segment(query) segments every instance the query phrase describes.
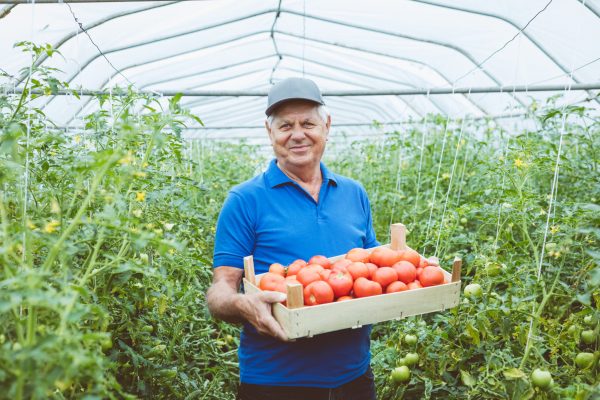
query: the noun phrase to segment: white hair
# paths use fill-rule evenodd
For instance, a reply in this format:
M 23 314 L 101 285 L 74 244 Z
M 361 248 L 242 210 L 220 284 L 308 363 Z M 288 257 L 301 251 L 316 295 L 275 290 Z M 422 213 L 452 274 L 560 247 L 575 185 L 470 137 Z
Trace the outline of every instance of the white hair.
M 323 122 L 327 123 L 328 118 L 330 114 L 329 111 L 326 106 L 320 104 L 320 105 L 317 106 L 317 112 L 323 121 Z M 269 116 L 268 116 L 266 121 L 268 126 L 269 126 L 270 128 L 276 113 L 274 112 Z

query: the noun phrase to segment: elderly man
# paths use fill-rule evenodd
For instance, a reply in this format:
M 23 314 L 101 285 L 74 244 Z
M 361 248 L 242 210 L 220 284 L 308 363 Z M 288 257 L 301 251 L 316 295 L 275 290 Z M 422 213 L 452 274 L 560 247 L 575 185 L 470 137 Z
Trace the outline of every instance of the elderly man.
M 240 378 L 238 399 L 319 400 L 375 400 L 373 375 L 370 368 L 370 327 L 343 330 L 290 342 L 271 313 L 271 304 L 285 299 L 285 295 L 279 292 L 239 293 L 243 270 L 243 257 L 253 254 L 256 273 L 265 273 L 273 262 L 288 264 L 297 259 L 307 259 L 319 253 L 328 257 L 344 253 L 355 247 L 369 248 L 379 245 L 374 235 L 369 201 L 364 188 L 357 182 L 329 171 L 321 161 L 331 124 L 319 88 L 312 80 L 290 77 L 273 86 L 269 92 L 266 127 L 275 155 L 265 172 L 233 188 L 223 206 L 217 225 L 214 256 L 214 278 L 207 295 L 209 308 L 214 317 L 227 321 L 244 323 L 239 350 Z

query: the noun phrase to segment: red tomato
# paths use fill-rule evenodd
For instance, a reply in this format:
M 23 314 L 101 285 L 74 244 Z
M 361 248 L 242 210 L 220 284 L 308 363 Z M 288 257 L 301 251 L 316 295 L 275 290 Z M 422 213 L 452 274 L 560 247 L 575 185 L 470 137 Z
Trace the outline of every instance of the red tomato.
M 409 283 L 407 286 L 409 290 L 421 288 L 423 287 L 419 281 L 417 280 L 414 281 Z
M 297 276 L 295 275 L 289 275 L 285 277 L 285 281 L 289 283 L 300 283 L 297 280 Z
M 260 289 L 263 290 L 275 291 L 278 284 L 283 283 L 285 279 L 280 275 L 270 272 L 268 272 L 262 276 L 260 280 L 259 285 Z
M 379 283 L 382 287 L 384 289 L 393 282 L 398 280 L 398 275 L 395 270 L 391 267 L 381 267 L 374 272 L 372 280 Z
M 277 274 L 283 276 L 285 276 L 285 268 L 282 264 L 278 263 L 272 263 L 269 268 L 269 272 Z
M 392 267 L 396 272 L 398 276 L 398 280 L 404 282 L 402 283 L 408 284 L 416 279 L 416 274 L 417 272 L 415 267 L 412 263 L 405 261 L 399 261 L 392 266 Z
M 314 281 L 304 288 L 304 299 L 305 305 L 312 305 L 323 304 L 333 302 L 334 298 L 334 294 L 333 290 L 327 282 L 321 281 Z
M 400 281 L 395 281 L 388 285 L 386 289 L 385 293 L 392 293 L 404 291 L 408 289 L 407 285 Z
M 308 262 L 308 264 L 318 264 L 322 266 L 327 269 L 331 268 L 331 264 L 330 262 L 325 256 L 321 255 L 314 255 Z
M 368 278 L 372 280 L 374 272 L 378 269 L 377 265 L 374 264 L 369 262 L 365 264 L 367 267 L 369 271 L 369 276 Z
M 420 268 L 416 268 L 416 279 L 418 280 L 423 270 L 423 268 L 419 267 Z
M 353 279 L 355 280 L 359 278 L 360 277 L 368 278 L 369 276 L 369 270 L 365 264 L 361 262 L 354 262 L 347 266 L 347 271 L 351 274 Z
M 321 278 L 318 272 L 314 269 L 309 268 L 305 267 L 300 270 L 296 275 L 297 280 L 306 288 L 310 283 L 321 280 Z
M 380 267 L 387 266 L 392 266 L 395 262 L 399 261 L 399 253 L 396 251 L 386 247 L 379 247 L 374 250 L 371 254 L 369 260 L 373 263 Z
M 368 250 L 361 248 L 352 248 L 346 255 L 346 259 L 348 259 L 352 261 L 353 262 L 360 262 L 367 263 L 369 260 L 370 253 Z
M 430 266 L 424 268 L 419 278 L 419 280 L 423 287 L 427 287 L 432 286 L 439 285 L 444 283 L 444 274 L 440 267 Z
M 330 274 L 328 281 L 334 292 L 336 298 L 345 296 L 349 294 L 353 287 L 353 279 L 350 273 L 342 271 L 335 271 Z
M 351 296 L 343 296 L 339 297 L 336 301 L 337 302 L 345 301 L 347 300 L 351 300 L 354 298 Z
M 353 287 L 354 295 L 358 298 L 372 296 L 382 294 L 383 291 L 381 286 L 378 282 L 371 281 L 364 277 L 360 277 L 355 280 Z
M 420 263 L 421 257 L 417 251 L 410 249 L 405 249 L 400 255 L 399 260 L 403 260 L 411 262 L 415 267 L 418 267 Z
M 428 266 L 428 261 L 425 257 L 421 256 L 420 257 L 420 261 L 418 267 L 419 268 L 423 268 L 427 266 Z
M 332 270 L 328 269 L 323 269 L 323 270 L 318 272 L 322 280 L 327 281 L 332 272 Z
M 288 276 L 292 275 L 296 275 L 301 268 L 307 265 L 306 261 L 299 259 L 297 259 L 288 266 L 287 270 L 287 274 Z
M 344 259 L 339 259 L 339 260 L 333 263 L 331 269 L 334 270 L 342 270 L 346 271 L 346 267 L 352 263 L 352 261 L 348 259 L 342 258 Z

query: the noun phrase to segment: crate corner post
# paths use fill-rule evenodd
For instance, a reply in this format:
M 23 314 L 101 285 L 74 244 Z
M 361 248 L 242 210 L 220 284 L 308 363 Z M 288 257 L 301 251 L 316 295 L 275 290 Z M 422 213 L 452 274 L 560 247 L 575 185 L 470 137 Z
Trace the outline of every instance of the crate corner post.
M 390 225 L 390 229 L 391 239 L 390 248 L 393 250 L 402 250 L 406 249 L 406 226 L 401 223 L 395 223 Z
M 244 260 L 244 275 L 245 277 L 251 284 L 256 285 L 255 269 L 254 268 L 253 256 L 251 255 L 249 256 L 244 257 L 243 262 Z

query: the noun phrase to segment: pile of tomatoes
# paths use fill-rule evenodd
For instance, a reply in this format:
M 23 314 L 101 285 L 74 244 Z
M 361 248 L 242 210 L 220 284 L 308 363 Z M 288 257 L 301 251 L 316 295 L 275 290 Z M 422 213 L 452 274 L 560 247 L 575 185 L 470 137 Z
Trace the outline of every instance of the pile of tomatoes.
M 271 265 L 268 272 L 261 277 L 259 286 L 261 290 L 279 291 L 285 293 L 287 283 L 300 283 L 303 288 L 305 305 L 314 305 L 397 292 L 447 283 L 443 270 L 433 261 L 424 257 L 414 250 L 410 249 L 396 251 L 386 247 L 378 247 L 371 251 L 360 248 L 351 249 L 344 257 L 332 263 L 323 255 L 314 255 L 308 262 L 299 259 L 287 266 L 277 263 Z

